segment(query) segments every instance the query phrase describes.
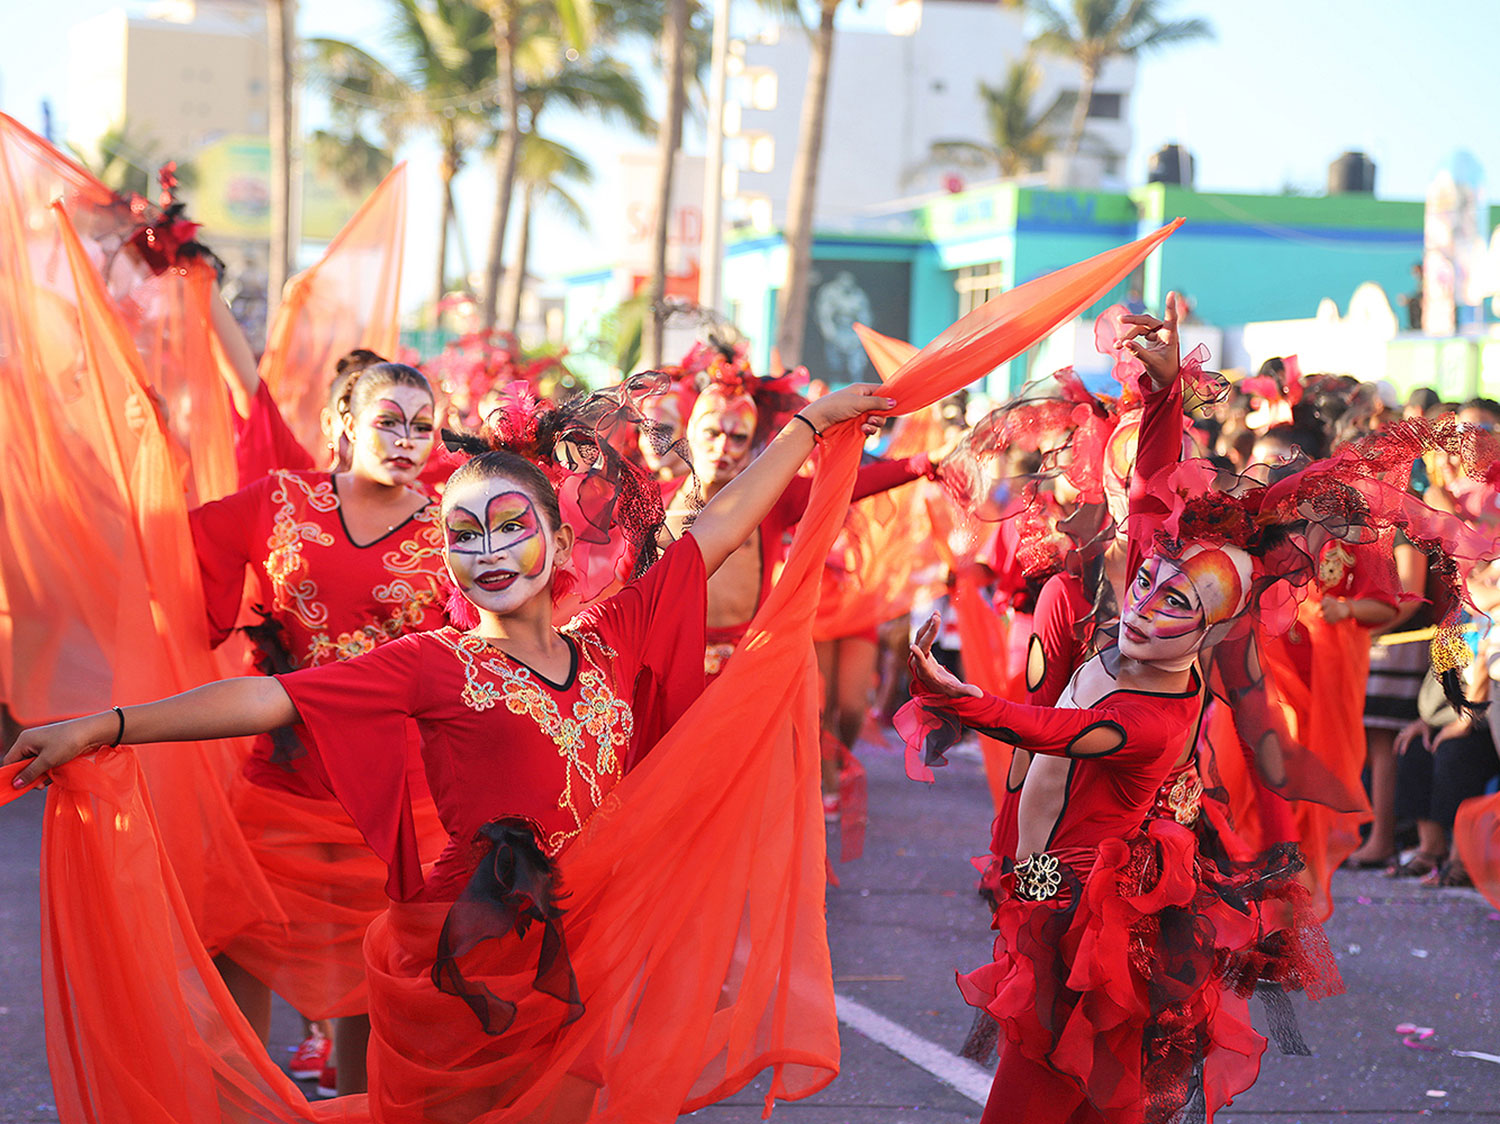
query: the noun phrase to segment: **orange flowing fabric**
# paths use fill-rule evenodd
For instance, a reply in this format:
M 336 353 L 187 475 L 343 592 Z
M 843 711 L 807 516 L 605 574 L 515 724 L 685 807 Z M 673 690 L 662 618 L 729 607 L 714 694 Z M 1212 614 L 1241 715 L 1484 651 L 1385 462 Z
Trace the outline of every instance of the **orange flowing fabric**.
M 886 621 L 909 613 L 917 585 L 914 577 L 937 561 L 932 545 L 933 529 L 927 513 L 926 486 L 920 481 L 853 503 L 846 527 L 853 567 L 836 582 L 826 582 L 814 624 L 815 641 L 863 635 Z M 941 425 L 932 406 L 899 420 L 887 456 L 902 459 L 935 449 L 940 441 Z M 854 325 L 877 372 L 886 380 L 918 351 L 912 344 Z
M 1291 736 L 1316 757 L 1349 791 L 1363 796 L 1361 776 L 1366 754 L 1362 716 L 1369 662 L 1369 630 L 1351 619 L 1334 624 L 1325 621 L 1317 604 L 1308 598 L 1299 608 L 1298 617 L 1311 652 L 1312 681 L 1306 682 L 1292 661 L 1287 635 L 1261 638 L 1269 683 L 1287 715 Z M 1333 914 L 1331 875 L 1360 844 L 1359 827 L 1372 818 L 1368 807 L 1344 813 L 1311 801 L 1293 801 L 1292 810 L 1301 850 L 1312 882 L 1313 907 L 1322 922 Z
M 189 333 L 151 326 L 155 311 L 203 280 L 202 273 L 155 279 L 119 248 L 130 217 L 98 182 L 8 118 L 0 118 L 0 322 L 8 345 L 0 350 L 0 437 L 5 459 L 0 567 L 10 612 L 6 700 L 17 720 L 30 724 L 160 697 L 220 677 L 207 640 L 197 564 L 186 522 L 186 467 L 160 416 L 149 406 L 138 339 L 154 332 L 165 348 L 188 348 Z M 236 930 L 280 913 L 229 812 L 225 786 L 243 758 L 244 744 L 230 742 L 142 754 L 177 873 L 205 944 L 216 948 Z M 74 212 L 93 233 L 86 243 L 69 218 Z M 131 399 L 139 406 L 135 423 L 127 420 Z M 136 317 L 134 333 L 119 309 Z
M 524 939 L 483 943 L 462 961 L 465 975 L 524 1005 L 512 1029 L 491 1039 L 430 985 L 435 912 L 418 907 L 393 907 L 366 935 L 372 1010 L 372 1095 L 309 1106 L 254 1041 L 193 935 L 191 920 L 161 847 L 133 753 L 104 752 L 54 771 L 43 851 L 44 968 L 49 1050 L 64 1124 L 203 1124 L 214 1121 L 507 1121 L 664 1122 L 738 1090 L 760 1071 L 772 1070 L 766 1102 L 811 1095 L 837 1075 L 839 1046 L 823 911 L 824 831 L 818 789 L 818 714 L 811 634 L 823 563 L 847 507 L 862 441 L 856 427 L 828 434 L 823 460 L 781 580 L 760 608 L 736 660 L 612 793 L 557 863 L 566 899 L 563 931 L 585 1012 L 571 1024 L 532 987 Z M 1166 230 L 999 297 L 908 361 L 886 386 L 899 414 L 916 410 L 987 373 L 1119 282 L 1170 232 Z M 735 744 L 734 754 L 703 754 L 711 744 Z M 0 773 L 6 799 L 15 767 Z
M 338 357 L 355 348 L 366 348 L 394 360 L 399 344 L 399 283 L 403 263 L 406 207 L 406 167 L 404 162 L 395 167 L 335 237 L 318 263 L 289 279 L 270 329 L 259 369 L 288 425 L 306 449 L 318 450 L 323 443 L 319 421 Z
M 1500 909 L 1500 793 L 1469 799 L 1461 804 L 1455 817 L 1454 836 L 1459 856 L 1475 886 L 1496 909 Z

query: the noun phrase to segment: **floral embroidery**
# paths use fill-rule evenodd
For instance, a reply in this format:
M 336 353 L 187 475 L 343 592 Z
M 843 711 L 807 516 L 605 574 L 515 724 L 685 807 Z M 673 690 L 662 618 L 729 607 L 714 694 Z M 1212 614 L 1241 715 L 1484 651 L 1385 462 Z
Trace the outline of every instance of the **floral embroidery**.
M 465 684 L 460 697 L 468 708 L 482 712 L 502 702 L 510 713 L 530 719 L 553 742 L 565 764 L 563 787 L 556 806 L 572 818 L 572 828 L 553 832 L 542 841 L 552 855 L 581 830 L 606 793 L 623 770 L 623 753 L 633 734 L 633 715 L 628 705 L 613 692 L 603 666 L 617 655 L 596 636 L 564 630 L 577 643 L 579 652 L 578 685 L 580 700 L 573 704 L 570 717 L 563 714 L 553 693 L 544 687 L 530 669 L 506 657 L 480 637 L 445 628 L 430 634 L 457 655 L 464 668 Z
M 1056 856 L 1046 852 L 1037 852 L 1018 863 L 1014 869 L 1016 896 L 1022 900 L 1043 901 L 1056 896 L 1061 886 L 1060 863 Z
M 273 605 L 276 611 L 289 613 L 307 629 L 324 628 L 328 622 L 328 607 L 315 599 L 318 593 L 316 583 L 306 576 L 302 549 L 304 541 L 323 546 L 333 546 L 334 538 L 314 520 L 298 520 L 299 505 L 323 513 L 337 510 L 338 501 L 330 479 L 313 483 L 291 472 L 277 471 L 272 474 L 277 482 L 271 493 L 271 501 L 279 505 L 275 513 L 264 566 L 273 590 Z

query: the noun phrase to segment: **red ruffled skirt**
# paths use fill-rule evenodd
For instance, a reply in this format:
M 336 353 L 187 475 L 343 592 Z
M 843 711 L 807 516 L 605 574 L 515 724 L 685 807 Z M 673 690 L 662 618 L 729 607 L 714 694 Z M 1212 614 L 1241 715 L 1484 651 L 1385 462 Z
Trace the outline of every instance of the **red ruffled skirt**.
M 1142 1119 L 1148 1124 L 1163 1124 L 1193 1100 L 1201 1086 L 1207 1118 L 1255 1082 L 1266 1041 L 1251 1027 L 1247 998 L 1263 978 L 1319 996 L 1336 991 L 1337 971 L 1295 876 L 1301 865 L 1280 855 L 1252 862 L 1226 852 L 1211 822 L 1196 829 L 1155 817 L 1131 840 L 1108 840 L 1097 849 L 1058 849 L 1054 896 L 1039 901 L 1018 895 L 1014 870 L 997 879 L 995 961 L 957 979 L 964 999 L 996 1020 L 1014 1050 L 1077 1084 L 1094 1108 L 1111 1119 Z

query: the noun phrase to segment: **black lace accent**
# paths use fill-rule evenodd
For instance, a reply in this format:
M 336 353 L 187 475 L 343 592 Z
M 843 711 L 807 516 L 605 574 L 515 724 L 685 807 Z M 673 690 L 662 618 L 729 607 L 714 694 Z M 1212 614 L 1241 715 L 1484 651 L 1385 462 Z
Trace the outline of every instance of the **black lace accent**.
M 561 929 L 562 911 L 552 862 L 541 849 L 530 821 L 520 817 L 501 817 L 480 827 L 474 841 L 488 849 L 443 924 L 431 977 L 438 990 L 462 999 L 472 1010 L 487 1035 L 500 1035 L 513 1023 L 517 1005 L 495 995 L 485 985 L 464 978 L 457 960 L 486 940 L 525 936 L 534 923 L 544 927 L 533 987 L 569 1007 L 562 1025 L 569 1025 L 583 1014 L 584 1008 Z

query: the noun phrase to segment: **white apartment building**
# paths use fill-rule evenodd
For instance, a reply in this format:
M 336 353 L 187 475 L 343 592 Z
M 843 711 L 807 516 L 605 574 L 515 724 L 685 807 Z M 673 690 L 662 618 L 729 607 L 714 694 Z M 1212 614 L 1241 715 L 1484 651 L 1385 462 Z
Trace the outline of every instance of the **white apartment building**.
M 836 33 L 814 222 L 820 230 L 869 226 L 897 200 L 944 189 L 944 172 L 928 163 L 931 143 L 941 139 L 989 141 L 979 84 L 1000 85 L 1010 64 L 1024 55 L 1028 44 L 1024 14 L 985 0 L 896 0 L 884 32 L 840 28 Z M 726 113 L 728 221 L 752 229 L 778 229 L 784 220 L 811 50 L 810 37 L 794 27 L 773 27 L 737 51 Z M 1046 177 L 1055 186 L 1122 189 L 1132 139 L 1129 107 L 1135 81 L 1135 62 L 1118 58 L 1107 63 L 1098 79 L 1079 159 L 1069 168 L 1054 160 Z M 1038 53 L 1041 80 L 1035 104 L 1038 111 L 1081 84 L 1076 63 Z

